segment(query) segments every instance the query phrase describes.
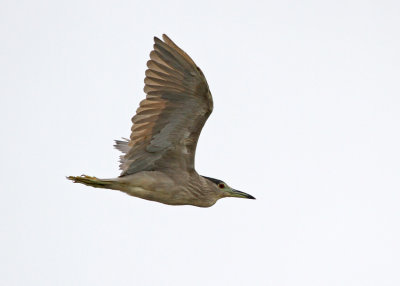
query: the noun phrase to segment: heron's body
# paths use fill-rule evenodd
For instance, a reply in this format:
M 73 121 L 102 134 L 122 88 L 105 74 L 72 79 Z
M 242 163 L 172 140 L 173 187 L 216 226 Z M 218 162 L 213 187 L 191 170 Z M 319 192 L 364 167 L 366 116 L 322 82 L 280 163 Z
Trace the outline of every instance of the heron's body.
M 75 182 L 99 188 L 119 190 L 133 196 L 170 205 L 192 205 L 202 207 L 208 207 L 214 205 L 217 200 L 224 197 L 255 198 L 250 195 L 233 189 L 220 180 L 202 176 L 195 171 L 194 164 L 195 151 L 201 130 L 212 111 L 213 105 L 212 96 L 205 78 L 203 74 L 190 57 L 165 35 L 163 35 L 164 42 L 155 37 L 154 49 L 150 54 L 150 59 L 147 66 L 144 90 L 147 94 L 146 99 L 141 102 L 136 114 L 132 119 L 133 124 L 130 139 L 116 141 L 115 147 L 123 153 L 120 160 L 122 173 L 118 178 L 110 179 L 100 179 L 83 175 L 67 177 Z
M 121 191 L 135 197 L 158 202 L 170 205 L 192 205 L 200 207 L 209 207 L 215 204 L 217 200 L 224 195 L 213 188 L 212 183 L 208 180 L 194 172 L 192 174 L 186 173 L 180 173 L 179 175 L 169 174 L 159 171 L 143 171 L 131 175 L 110 179 L 100 179 L 93 177 L 86 176 L 76 177 L 75 181 L 84 184 L 95 187 L 112 189 Z

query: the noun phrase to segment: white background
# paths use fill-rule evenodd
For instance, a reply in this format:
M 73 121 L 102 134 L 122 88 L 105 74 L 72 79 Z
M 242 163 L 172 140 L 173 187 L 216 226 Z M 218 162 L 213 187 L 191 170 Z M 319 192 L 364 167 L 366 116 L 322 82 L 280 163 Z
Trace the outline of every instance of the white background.
M 362 285 L 400 285 L 400 138 L 399 134 L 400 116 L 400 5 L 398 1 L 236 1 L 2 1 L 0 11 L 0 148 L 0 228 L 0 285 Z M 205 73 L 214 97 L 214 110 L 201 135 L 195 164 L 200 174 L 223 179 L 231 186 L 254 195 L 258 200 L 224 199 L 211 208 L 203 209 L 190 206 L 172 207 L 131 197 L 119 192 L 89 188 L 66 180 L 64 176 L 85 174 L 106 177 L 118 176 L 118 151 L 112 148 L 113 140 L 130 134 L 130 120 L 144 94 L 142 90 L 144 73 L 155 35 L 166 33 L 192 57 Z

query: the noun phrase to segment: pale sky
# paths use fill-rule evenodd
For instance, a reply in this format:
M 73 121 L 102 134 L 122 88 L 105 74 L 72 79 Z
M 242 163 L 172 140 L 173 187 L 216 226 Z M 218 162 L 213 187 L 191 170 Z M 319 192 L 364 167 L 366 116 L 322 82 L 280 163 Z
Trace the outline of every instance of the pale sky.
M 2 139 L 0 143 L 0 228 L 0 285 L 6 285 L 303 285 L 400 286 L 400 84 L 400 5 L 398 1 L 31 1 L 2 0 L 0 12 L 0 106 Z M 214 111 L 201 134 L 196 157 L 196 169 L 200 174 L 225 180 L 230 186 L 253 195 L 257 200 L 223 199 L 207 210 L 190 206 L 172 207 L 131 197 L 119 192 L 91 188 L 66 181 L 65 176 L 85 174 L 106 178 L 118 176 L 118 151 L 112 148 L 114 138 L 129 137 L 132 117 L 143 95 L 143 79 L 154 36 L 159 36 L 166 34 L 190 55 L 205 74 L 214 98 Z

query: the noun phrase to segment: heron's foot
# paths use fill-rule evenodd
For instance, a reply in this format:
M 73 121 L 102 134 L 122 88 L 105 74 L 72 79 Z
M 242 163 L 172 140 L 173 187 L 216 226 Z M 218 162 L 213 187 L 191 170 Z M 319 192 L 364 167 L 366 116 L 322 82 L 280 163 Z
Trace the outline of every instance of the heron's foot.
M 111 188 L 115 185 L 115 181 L 111 179 L 99 179 L 92 176 L 82 175 L 80 176 L 68 176 L 67 179 L 71 180 L 75 183 L 80 183 L 85 185 L 94 187 L 99 188 Z
M 97 180 L 97 178 L 92 176 L 88 176 L 88 175 L 83 174 L 80 176 L 67 176 L 66 178 L 73 181 L 75 183 L 79 182 L 83 179 L 92 180 Z

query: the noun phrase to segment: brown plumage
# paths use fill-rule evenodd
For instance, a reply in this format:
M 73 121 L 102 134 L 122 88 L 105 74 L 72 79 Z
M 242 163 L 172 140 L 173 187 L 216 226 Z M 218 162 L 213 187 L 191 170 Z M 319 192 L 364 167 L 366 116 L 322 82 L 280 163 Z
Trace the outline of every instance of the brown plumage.
M 213 108 L 212 97 L 206 80 L 202 72 L 190 57 L 164 34 L 163 41 L 155 37 L 154 49 L 150 54 L 150 59 L 147 64 L 144 90 L 147 98 L 141 102 L 133 118 L 130 139 L 117 140 L 115 147 L 123 153 L 120 159 L 121 174 L 119 178 L 103 180 L 88 176 L 72 177 L 67 177 L 73 181 L 96 187 L 120 190 L 134 196 L 173 205 L 188 204 L 199 206 L 212 206 L 219 198 L 230 196 L 253 198 L 249 195 L 232 189 L 221 181 L 204 177 L 198 175 L 194 168 L 194 158 L 197 144 L 200 133 Z
M 133 124 L 131 131 L 130 141 L 117 141 L 116 147 L 125 153 L 121 158 L 122 176 L 146 170 L 146 171 L 164 167 L 173 168 L 194 169 L 194 156 L 197 143 L 202 127 L 211 113 L 213 108 L 212 98 L 204 75 L 189 56 L 172 42 L 167 36 L 163 35 L 164 42 L 155 37 L 154 49 L 150 54 L 150 59 L 147 64 L 144 90 L 147 95 L 145 100 L 141 102 L 136 114 L 132 119 Z M 128 145 L 128 147 L 119 145 Z

